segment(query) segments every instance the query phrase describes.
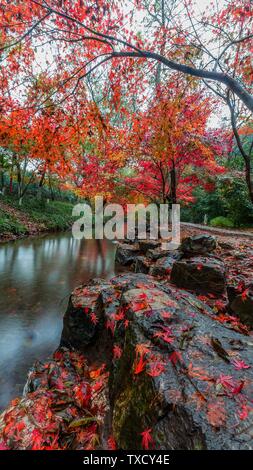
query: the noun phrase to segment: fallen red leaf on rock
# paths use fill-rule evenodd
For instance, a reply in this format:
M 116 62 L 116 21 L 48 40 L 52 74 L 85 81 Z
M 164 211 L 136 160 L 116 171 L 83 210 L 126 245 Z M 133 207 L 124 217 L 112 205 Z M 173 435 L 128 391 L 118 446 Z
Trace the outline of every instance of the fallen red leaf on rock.
M 154 443 L 153 439 L 151 435 L 152 429 L 150 429 L 152 428 L 144 430 L 141 434 L 142 438 L 142 445 L 143 449 L 148 450 L 152 447 L 153 447 Z
M 120 358 L 122 354 L 122 350 L 118 345 L 114 345 L 113 350 L 113 357 L 114 359 L 118 359 Z
M 243 360 L 238 359 L 234 359 L 232 362 L 233 365 L 236 370 L 248 369 L 252 366 L 246 364 Z
M 141 355 L 139 360 L 135 366 L 134 370 L 134 374 L 137 375 L 144 371 L 146 366 L 147 361 L 145 359 L 144 361 L 143 355 Z

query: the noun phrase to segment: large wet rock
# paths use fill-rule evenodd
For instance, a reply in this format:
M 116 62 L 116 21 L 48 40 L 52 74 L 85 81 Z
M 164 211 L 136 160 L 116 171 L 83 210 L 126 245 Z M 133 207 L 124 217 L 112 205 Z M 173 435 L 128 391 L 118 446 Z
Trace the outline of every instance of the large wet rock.
M 156 248 L 147 250 L 147 257 L 152 260 L 155 261 L 161 258 L 165 257 L 170 256 L 171 252 L 171 250 L 165 250 L 160 247 L 158 247 Z
M 165 257 L 160 258 L 154 263 L 150 269 L 150 274 L 154 276 L 169 276 L 171 272 L 174 262 L 180 259 L 181 257 L 181 253 L 177 251 L 170 251 L 170 253 Z
M 112 433 L 120 449 L 139 449 L 143 447 L 142 433 L 148 430 L 153 441 L 151 447 L 159 449 L 245 449 L 253 444 L 249 425 L 253 418 L 251 410 L 252 380 L 252 347 L 248 337 L 232 330 L 232 325 L 218 322 L 213 311 L 193 295 L 160 282 L 150 275 L 126 273 L 113 279 L 101 291 L 99 312 L 102 308 L 107 332 L 112 341 L 113 356 L 111 362 L 109 384 L 112 419 Z
M 252 330 L 253 326 L 253 288 L 249 289 L 246 289 L 242 294 L 238 295 L 235 296 L 229 306 L 231 311 L 240 318 L 241 322 L 245 324 L 251 328 Z
M 245 449 L 253 445 L 253 437 L 249 427 L 253 419 L 251 408 L 252 380 L 252 351 L 248 344 L 248 338 L 225 327 L 212 318 L 212 312 L 191 294 L 179 292 L 174 288 L 157 287 L 151 288 L 136 288 L 125 291 L 122 298 L 122 304 L 129 322 L 126 328 L 122 327 L 124 319 L 116 325 L 114 340 L 122 352 L 121 356 L 115 363 L 110 379 L 111 398 L 113 405 L 113 433 L 119 447 L 123 449 L 142 449 L 142 433 L 148 430 L 154 449 Z
M 180 249 L 185 255 L 205 255 L 213 251 L 217 248 L 217 242 L 215 237 L 210 235 L 202 234 L 198 235 L 185 238 L 182 242 Z
M 162 243 L 157 240 L 148 239 L 144 240 L 139 240 L 139 247 L 142 254 L 146 254 L 148 250 L 153 250 L 158 248 L 161 244 Z
M 206 294 L 211 293 L 217 295 L 223 294 L 226 288 L 225 267 L 223 262 L 214 258 L 198 257 L 193 257 L 189 259 L 183 259 L 175 262 L 172 267 L 171 276 L 171 282 L 175 284 L 178 287 L 195 291 L 198 293 Z
M 104 281 L 100 280 L 94 280 L 88 284 L 77 287 L 71 294 L 66 312 L 63 319 L 63 328 L 61 340 L 61 346 L 73 347 L 79 350 L 84 351 L 86 347 L 97 340 L 104 323 L 104 319 L 101 300 L 101 292 L 105 289 L 109 289 L 110 285 Z
M 135 273 L 143 273 L 148 274 L 149 270 L 150 270 L 151 260 L 148 259 L 144 256 L 139 256 L 135 259 L 134 268 Z
M 138 255 L 140 254 L 139 245 L 137 244 L 119 243 L 117 247 L 115 258 L 116 263 L 117 263 L 123 266 L 131 265 L 135 260 Z

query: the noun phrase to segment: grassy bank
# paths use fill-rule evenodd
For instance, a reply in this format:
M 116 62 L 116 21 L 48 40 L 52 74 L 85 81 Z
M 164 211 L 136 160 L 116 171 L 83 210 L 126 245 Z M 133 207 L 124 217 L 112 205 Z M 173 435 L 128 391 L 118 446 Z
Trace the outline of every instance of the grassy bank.
M 0 196 L 0 241 L 4 241 L 22 237 L 31 234 L 33 235 L 40 232 L 47 231 L 63 231 L 68 229 L 71 225 L 73 221 L 72 214 L 72 209 L 73 205 L 69 202 L 63 201 L 53 201 L 39 200 L 35 197 L 29 195 L 29 197 L 23 199 L 22 206 L 19 206 L 17 199 L 8 195 L 9 196 Z

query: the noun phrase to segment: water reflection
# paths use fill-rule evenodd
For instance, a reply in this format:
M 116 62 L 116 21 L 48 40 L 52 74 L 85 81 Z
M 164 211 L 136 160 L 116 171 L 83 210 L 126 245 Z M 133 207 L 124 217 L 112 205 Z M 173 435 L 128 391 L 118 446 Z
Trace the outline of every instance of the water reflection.
M 82 241 L 74 240 L 70 234 L 57 234 L 0 245 L 0 408 L 4 407 L 11 399 L 21 393 L 28 369 L 37 358 L 43 359 L 52 352 L 58 344 L 62 326 L 61 318 L 66 307 L 69 293 L 75 286 L 91 278 L 98 277 L 112 277 L 114 273 L 114 263 L 115 245 L 106 240 L 99 241 L 93 240 Z

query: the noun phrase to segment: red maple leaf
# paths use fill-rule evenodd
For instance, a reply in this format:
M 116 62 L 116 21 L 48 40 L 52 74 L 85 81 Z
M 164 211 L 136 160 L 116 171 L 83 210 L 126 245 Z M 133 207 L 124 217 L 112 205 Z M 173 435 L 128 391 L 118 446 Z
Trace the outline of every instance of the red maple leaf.
M 217 384 L 219 384 L 223 386 L 223 388 L 231 390 L 233 389 L 235 385 L 232 376 L 228 376 L 223 374 L 220 374 L 219 378 L 217 380 Z
M 142 293 L 139 295 L 139 299 L 147 299 L 147 294 L 143 292 L 144 293 Z
M 246 289 L 242 292 L 241 297 L 241 298 L 243 301 L 244 302 L 247 300 L 249 292 L 249 289 Z
M 144 359 L 142 354 L 139 359 L 139 360 L 135 366 L 134 370 L 134 374 L 136 375 L 139 374 L 144 371 L 144 370 L 146 366 L 147 361 L 145 360 Z
M 167 312 L 162 312 L 161 314 L 164 319 L 170 319 L 171 318 L 173 314 L 171 312 L 165 311 Z
M 137 301 L 133 304 L 132 309 L 134 312 L 138 312 L 138 311 L 147 309 L 148 305 L 146 301 L 144 300 L 145 301 L 139 300 L 135 300 Z
M 115 319 L 116 321 L 123 320 L 125 316 L 124 312 L 121 308 L 117 314 L 115 314 Z
M 162 374 L 165 370 L 165 368 L 163 364 L 161 363 L 151 363 L 153 364 L 149 364 L 149 369 L 147 373 L 149 375 L 153 377 L 156 377 Z
M 113 335 L 114 335 L 115 327 L 115 321 L 113 320 L 107 320 L 106 323 L 106 329 L 110 330 L 112 334 Z
M 238 411 L 238 415 L 239 419 L 243 421 L 243 420 L 247 419 L 250 410 L 248 406 L 244 404 L 242 404 L 241 408 L 242 409 Z
M 98 322 L 98 319 L 95 313 L 93 311 L 90 316 L 91 321 L 95 326 Z
M 63 357 L 63 352 L 58 350 L 58 351 L 55 352 L 53 356 L 53 357 L 56 361 L 60 361 Z
M 38 429 L 34 429 L 32 433 L 32 450 L 41 450 L 42 448 L 43 436 L 42 432 Z
M 175 367 L 178 361 L 179 363 L 182 360 L 182 356 L 180 352 L 175 351 L 173 352 L 172 352 L 169 358 L 169 359 Z
M 163 341 L 169 344 L 172 344 L 174 340 L 172 334 L 172 332 L 171 328 L 167 327 L 162 327 L 162 330 L 164 331 L 159 331 L 155 333 L 154 333 L 153 337 L 161 338 Z
M 143 449 L 147 450 L 151 448 L 149 447 L 153 447 L 154 443 L 154 441 L 151 435 L 152 429 L 150 428 L 145 430 L 141 433 L 142 439 L 142 445 Z
M 243 379 L 241 382 L 234 387 L 233 386 L 232 393 L 233 395 L 237 395 L 237 394 L 241 393 L 242 390 L 244 386 L 245 382 Z
M 101 374 L 105 371 L 106 367 L 105 363 L 104 365 L 103 363 L 102 366 L 97 369 L 94 369 L 90 371 L 90 374 L 89 374 L 92 379 L 95 379 L 101 376 Z
M 113 350 L 113 358 L 115 359 L 119 359 L 121 357 L 122 353 L 122 348 L 121 350 L 120 346 L 116 345 L 114 345 Z
M 107 439 L 108 450 L 115 450 L 117 449 L 117 445 L 115 440 L 113 436 L 109 436 L 108 441 Z
M 97 380 L 94 384 L 93 386 L 92 384 L 92 390 L 95 392 L 99 392 L 104 388 L 105 384 L 103 379 L 99 379 L 101 380 Z
M 8 446 L 3 442 L 5 441 L 0 441 L 0 450 L 10 450 Z
M 224 405 L 223 401 L 216 401 L 218 402 L 210 403 L 208 405 L 207 416 L 210 424 L 215 427 L 219 427 L 225 424 L 226 420 Z
M 234 359 L 232 362 L 232 363 L 234 366 L 236 370 L 247 369 L 249 369 L 251 366 L 247 364 L 242 360 L 238 359 Z
M 80 403 L 81 407 L 85 408 L 88 404 L 90 400 L 91 396 L 91 388 L 86 382 L 79 384 L 74 387 L 74 391 L 76 400 Z

